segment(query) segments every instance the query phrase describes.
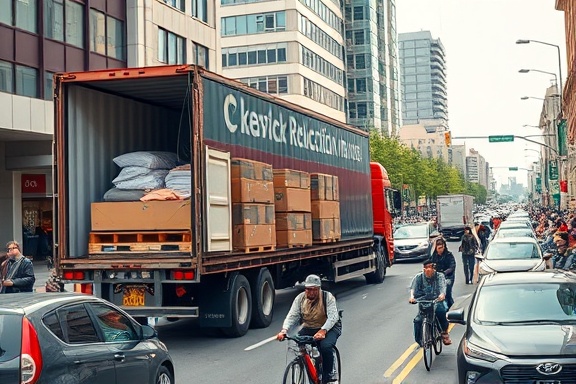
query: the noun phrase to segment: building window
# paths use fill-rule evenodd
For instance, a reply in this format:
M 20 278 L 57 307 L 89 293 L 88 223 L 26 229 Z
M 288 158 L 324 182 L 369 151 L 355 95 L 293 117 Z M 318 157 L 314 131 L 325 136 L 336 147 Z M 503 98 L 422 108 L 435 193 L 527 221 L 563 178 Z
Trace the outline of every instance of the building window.
M 192 0 L 192 16 L 202 21 L 207 22 L 207 0 Z
M 15 85 L 16 84 L 15 94 L 23 96 L 38 98 L 38 89 L 37 85 L 38 77 L 38 71 L 34 68 L 19 65 L 15 65 L 16 79 Z
M 13 8 L 12 0 L 0 0 L 0 9 L 3 9 L 4 11 L 0 13 L 0 23 L 9 24 L 7 25 L 12 25 L 12 20 Z
M 159 27 L 158 42 L 158 60 L 167 64 L 185 64 L 185 39 L 173 33 L 160 28 Z
M 279 75 L 281 76 L 267 76 L 252 78 L 244 78 L 239 80 L 251 87 L 258 90 L 272 94 L 284 94 L 288 93 L 288 85 L 287 76 Z
M 193 47 L 194 63 L 207 69 L 209 69 L 209 49 L 206 47 L 202 45 L 193 42 Z
M 15 26 L 22 29 L 35 33 L 37 33 L 37 0 L 15 0 L 16 8 L 15 6 L 16 14 Z
M 107 16 L 103 13 L 92 8 L 90 14 L 91 19 L 90 32 L 90 50 L 94 52 L 121 60 L 125 60 L 124 39 L 124 25 L 123 21 Z
M 363 20 L 364 18 L 364 7 L 362 6 L 355 6 L 354 9 L 354 20 Z
M 11 63 L 0 61 L 0 91 L 5 92 L 12 93 L 14 92 L 13 77 L 13 67 Z
M 264 14 L 232 16 L 221 19 L 221 32 L 222 36 L 229 36 L 250 34 L 257 33 L 263 33 L 284 31 L 286 26 L 285 19 L 285 11 L 277 12 Z
M 64 0 L 44 0 L 44 15 L 45 19 L 44 30 L 45 37 L 53 39 L 60 41 L 64 41 Z
M 261 46 L 247 46 L 231 48 L 222 48 L 223 60 L 222 65 L 223 67 L 240 66 L 260 64 L 270 64 L 286 62 L 287 58 L 286 57 L 287 43 L 280 43 L 278 44 L 272 44 Z
M 47 100 L 52 100 L 53 98 L 53 79 L 54 73 L 50 72 L 45 72 L 44 81 L 44 99 Z
M 183 0 L 164 0 L 164 3 L 179 10 L 183 12 L 185 11 L 185 7 L 184 5 L 185 1 Z
M 82 48 L 84 47 L 84 37 L 83 33 L 84 29 L 84 6 L 69 0 L 66 0 L 65 15 L 65 41 L 70 44 Z

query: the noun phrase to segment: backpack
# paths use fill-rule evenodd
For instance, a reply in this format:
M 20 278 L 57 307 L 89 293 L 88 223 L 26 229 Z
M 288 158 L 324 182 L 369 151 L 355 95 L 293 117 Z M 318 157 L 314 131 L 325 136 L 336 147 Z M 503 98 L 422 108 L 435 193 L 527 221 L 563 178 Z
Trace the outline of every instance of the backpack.
M 332 328 L 334 330 L 340 335 L 342 334 L 342 316 L 343 310 L 339 309 L 341 310 L 338 310 L 338 320 Z M 326 305 L 327 297 L 327 291 L 322 290 L 323 298 L 323 302 L 325 314 L 327 314 L 327 309 Z M 301 308 L 305 295 L 303 295 L 301 299 L 300 305 L 300 309 Z

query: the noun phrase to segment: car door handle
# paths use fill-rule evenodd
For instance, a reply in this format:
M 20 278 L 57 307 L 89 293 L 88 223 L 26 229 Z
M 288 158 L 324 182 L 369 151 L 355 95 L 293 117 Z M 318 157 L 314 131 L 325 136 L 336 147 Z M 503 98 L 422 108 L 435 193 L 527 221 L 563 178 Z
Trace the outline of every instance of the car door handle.
M 120 353 L 118 353 L 114 355 L 114 359 L 118 361 L 124 361 L 125 357 L 125 355 Z

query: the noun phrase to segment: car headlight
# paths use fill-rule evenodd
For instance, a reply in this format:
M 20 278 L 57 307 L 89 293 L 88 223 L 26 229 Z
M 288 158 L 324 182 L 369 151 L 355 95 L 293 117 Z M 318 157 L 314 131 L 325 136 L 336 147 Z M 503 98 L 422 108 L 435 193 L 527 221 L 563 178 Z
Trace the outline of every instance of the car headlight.
M 494 353 L 481 348 L 471 343 L 467 340 L 464 340 L 464 346 L 463 351 L 466 356 L 477 359 L 487 361 L 492 363 L 498 360 L 508 360 L 505 356 Z
M 419 243 L 417 247 L 418 248 L 428 248 L 429 244 L 427 241 L 422 241 L 424 242 Z

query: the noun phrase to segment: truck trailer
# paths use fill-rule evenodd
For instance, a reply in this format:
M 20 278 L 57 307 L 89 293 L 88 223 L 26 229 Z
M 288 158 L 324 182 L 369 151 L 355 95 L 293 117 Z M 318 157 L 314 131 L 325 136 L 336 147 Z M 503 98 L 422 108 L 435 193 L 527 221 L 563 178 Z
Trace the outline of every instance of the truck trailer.
M 276 289 L 292 287 L 312 272 L 333 283 L 365 275 L 367 283 L 381 283 L 394 260 L 391 218 L 400 211 L 400 194 L 392 188 L 384 166 L 370 161 L 368 133 L 193 65 L 183 65 L 61 73 L 55 75 L 54 214 L 55 269 L 64 284 L 73 283 L 76 290 L 103 298 L 120 306 L 140 320 L 163 317 L 196 317 L 202 327 L 218 327 L 231 337 L 243 336 L 250 328 L 268 327 L 272 320 Z M 120 169 L 112 160 L 121 155 L 140 151 L 171 152 L 189 169 L 190 198 L 166 201 L 103 202 L 103 196 L 110 188 Z M 336 208 L 334 236 L 298 243 L 286 237 L 301 233 L 280 230 L 279 220 L 290 214 L 290 207 L 278 212 L 278 206 L 294 192 L 291 202 L 301 208 L 303 217 L 314 215 L 315 201 L 310 202 L 310 189 L 319 186 L 321 175 L 326 175 L 337 184 L 330 192 L 331 204 L 316 201 L 317 210 L 327 205 Z M 247 178 L 261 176 L 259 188 L 265 190 L 272 185 L 270 171 L 274 179 L 273 203 L 237 205 L 233 200 L 234 193 L 246 193 Z M 316 185 L 305 184 L 298 190 L 276 188 L 276 178 L 283 174 L 316 175 Z M 257 232 L 271 238 L 266 245 L 254 241 Z M 255 216 L 244 215 L 243 210 L 255 208 Z M 251 220 L 267 220 L 265 225 L 255 225 Z

